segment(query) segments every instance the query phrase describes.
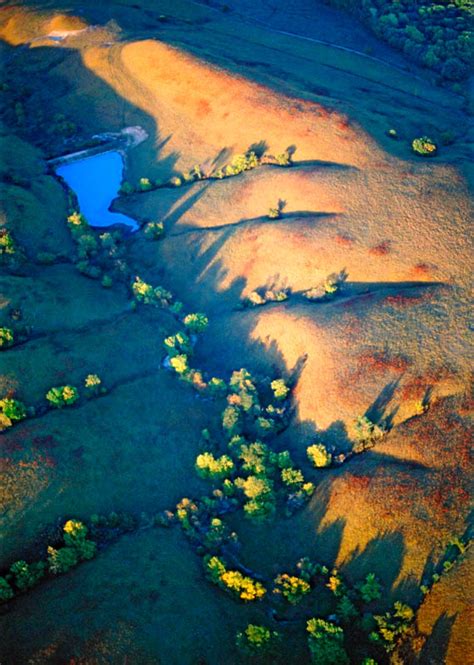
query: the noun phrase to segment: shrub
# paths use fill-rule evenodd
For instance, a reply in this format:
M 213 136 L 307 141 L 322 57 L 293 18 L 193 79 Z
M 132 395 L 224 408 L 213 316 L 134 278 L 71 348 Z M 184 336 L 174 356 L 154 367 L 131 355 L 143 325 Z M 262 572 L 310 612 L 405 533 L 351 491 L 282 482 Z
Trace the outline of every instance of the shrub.
M 234 463 L 228 455 L 223 455 L 217 459 L 211 452 L 204 452 L 196 457 L 196 469 L 199 475 L 204 478 L 213 478 L 222 479 L 230 476 L 234 469 Z
M 209 322 L 208 318 L 205 314 L 201 313 L 190 313 L 184 317 L 183 322 L 185 326 L 189 331 L 191 333 L 202 333 L 207 327 Z
M 337 569 L 333 569 L 330 574 L 326 586 L 336 597 L 341 598 L 346 594 L 347 590 L 342 578 Z
M 412 151 L 421 156 L 434 156 L 437 151 L 437 147 L 434 141 L 428 137 L 424 136 L 419 138 L 415 138 L 412 142 Z
M 241 427 L 241 419 L 240 410 L 235 406 L 229 405 L 224 409 L 222 416 L 222 426 L 226 433 L 231 437 L 236 434 L 240 433 Z
M 359 584 L 357 588 L 364 603 L 369 603 L 373 601 L 381 598 L 382 594 L 382 587 L 376 578 L 374 573 L 369 573 L 366 577 L 364 582 Z
M 45 573 L 45 564 L 42 562 L 38 562 L 29 564 L 25 561 L 21 560 L 14 563 L 10 568 L 10 572 L 14 577 L 14 584 L 20 591 L 24 591 L 36 585 Z
M 150 179 L 146 177 L 142 177 L 139 181 L 138 186 L 139 191 L 149 191 L 153 189 L 153 185 Z
M 281 302 L 287 300 L 289 297 L 289 289 L 279 289 L 281 290 L 270 289 L 271 290 L 266 290 L 263 296 L 265 302 Z
M 163 307 L 170 307 L 173 297 L 169 291 L 160 286 L 154 288 L 151 284 L 147 283 L 138 276 L 136 276 L 133 284 L 132 285 L 132 291 L 137 301 L 146 304 L 150 304 Z
M 407 605 L 398 601 L 394 603 L 393 610 L 382 615 L 375 615 L 374 617 L 377 627 L 377 631 L 372 632 L 370 635 L 371 640 L 378 644 L 382 645 L 387 653 L 391 653 L 409 631 L 415 616 L 413 609 Z
M 86 233 L 79 236 L 77 240 L 78 252 L 78 257 L 82 259 L 86 259 L 93 256 L 97 253 L 98 244 L 96 239 L 91 233 Z
M 238 571 L 227 570 L 222 574 L 221 579 L 222 585 L 234 595 L 235 595 L 242 600 L 249 601 L 260 600 L 265 595 L 266 590 L 260 582 L 253 580 L 250 576 L 245 576 Z
M 221 395 L 225 394 L 227 390 L 227 386 L 224 380 L 216 377 L 212 377 L 207 384 L 209 392 L 213 395 Z
M 11 347 L 14 343 L 14 334 L 12 329 L 5 327 L 0 327 L 0 349 L 5 349 Z
M 240 599 L 246 601 L 260 600 L 265 595 L 266 591 L 265 587 L 259 582 L 254 580 L 250 577 L 242 575 L 239 571 L 227 570 L 225 562 L 217 556 L 208 556 L 204 557 L 204 564 L 207 575 L 211 581 Z
M 14 592 L 7 580 L 3 577 L 0 577 L 0 601 L 5 602 L 9 600 L 14 597 Z
M 332 455 L 322 443 L 317 443 L 312 445 L 307 448 L 307 455 L 309 459 L 313 464 L 316 468 L 320 468 L 329 467 L 332 463 Z
M 286 468 L 281 470 L 281 477 L 282 481 L 285 485 L 292 486 L 301 486 L 304 482 L 304 478 L 303 474 L 299 469 L 291 468 Z
M 88 374 L 84 381 L 84 386 L 89 396 L 98 395 L 107 391 L 102 385 L 102 381 L 97 374 Z
M 287 167 L 292 165 L 292 152 L 288 149 L 284 152 L 276 155 L 276 161 L 279 166 Z
M 242 301 L 245 306 L 254 307 L 264 305 L 266 302 L 262 295 L 259 294 L 258 291 L 254 290 L 247 295 Z
M 83 523 L 77 520 L 68 520 L 63 527 L 64 535 L 64 540 L 66 547 L 72 547 L 76 549 L 79 560 L 89 560 L 96 554 L 96 545 L 94 542 L 87 539 L 88 528 Z
M 274 594 L 281 594 L 290 604 L 295 605 L 299 603 L 311 590 L 311 587 L 308 581 L 296 576 L 292 576 L 285 573 L 278 575 L 275 579 L 275 583 Z
M 176 373 L 183 375 L 189 371 L 188 356 L 185 354 L 181 354 L 171 357 L 170 362 L 171 367 L 175 370 Z
M 73 405 L 79 398 L 78 390 L 74 386 L 68 385 L 55 387 L 50 389 L 46 395 L 46 398 L 50 404 L 56 408 L 60 408 Z
M 77 550 L 72 547 L 65 547 L 57 549 L 50 546 L 47 549 L 48 555 L 47 559 L 48 563 L 48 571 L 55 575 L 65 573 L 78 564 L 79 558 Z
M 8 420 L 12 424 L 17 421 L 21 421 L 27 417 L 27 410 L 25 405 L 20 401 L 15 399 L 9 398 L 5 398 L 0 401 L 0 411 L 4 418 Z
M 89 227 L 88 223 L 83 215 L 77 211 L 76 211 L 67 217 L 67 221 L 70 229 L 74 232 L 81 231 Z
M 344 648 L 344 636 L 343 629 L 330 622 L 323 619 L 313 618 L 307 622 L 307 630 L 309 634 L 308 643 L 311 654 L 312 662 L 316 665 L 348 665 L 350 661 Z
M 183 184 L 183 180 L 179 177 L 177 176 L 175 176 L 171 178 L 169 182 L 171 186 L 178 187 L 179 187 Z
M 339 601 L 336 610 L 338 615 L 342 621 L 347 623 L 352 621 L 359 614 L 357 609 L 352 601 L 348 595 L 343 595 Z
M 237 647 L 245 654 L 250 656 L 264 654 L 270 654 L 275 649 L 280 638 L 279 633 L 264 626 L 252 624 L 248 624 L 244 631 L 237 633 L 236 640 Z
M 276 379 L 272 381 L 270 385 L 274 395 L 275 399 L 280 400 L 284 400 L 287 396 L 290 391 L 290 389 L 282 378 Z
M 0 229 L 0 255 L 11 255 L 15 253 L 15 243 L 10 233 L 7 229 L 3 228 L 4 229 Z
M 168 337 L 163 341 L 164 346 L 170 357 L 173 357 L 181 354 L 185 354 L 189 355 L 192 354 L 193 348 L 191 341 L 187 334 L 183 332 L 179 332 L 174 335 Z
M 146 304 L 151 304 L 154 300 L 154 290 L 151 284 L 144 282 L 140 277 L 136 276 L 134 283 L 132 285 L 132 290 L 134 295 L 137 300 Z
M 163 222 L 150 222 L 146 224 L 144 229 L 144 233 L 147 238 L 151 240 L 158 240 L 163 236 L 164 232 L 164 226 Z
M 106 274 L 102 277 L 101 283 L 104 288 L 108 288 L 112 287 L 113 283 L 112 277 Z
M 119 190 L 119 193 L 125 195 L 130 195 L 134 193 L 135 189 L 133 185 L 129 182 L 128 181 L 124 181 L 121 186 Z
M 281 212 L 278 206 L 277 207 L 271 208 L 269 210 L 267 215 L 269 219 L 279 219 L 281 216 Z
M 373 447 L 376 443 L 379 440 L 384 436 L 385 430 L 381 427 L 373 422 L 366 416 L 358 416 L 355 427 L 356 433 L 356 441 L 353 445 L 353 453 L 360 453 Z

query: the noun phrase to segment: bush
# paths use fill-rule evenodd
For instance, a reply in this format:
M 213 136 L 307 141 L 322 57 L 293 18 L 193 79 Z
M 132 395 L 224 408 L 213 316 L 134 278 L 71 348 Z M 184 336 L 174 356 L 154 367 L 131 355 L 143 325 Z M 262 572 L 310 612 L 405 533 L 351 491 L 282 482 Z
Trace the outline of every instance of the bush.
M 108 288 L 112 287 L 113 283 L 111 276 L 107 275 L 104 275 L 101 281 L 101 283 L 104 288 Z
M 144 233 L 147 238 L 151 240 L 158 240 L 163 236 L 164 232 L 164 226 L 163 222 L 150 222 L 145 225 L 144 229 Z
M 0 349 L 5 349 L 11 347 L 14 343 L 14 334 L 12 329 L 5 327 L 0 327 Z
M 354 604 L 348 595 L 343 595 L 339 601 L 336 610 L 338 615 L 343 622 L 347 623 L 351 622 L 354 618 L 358 616 L 358 611 Z
M 332 463 L 332 455 L 322 443 L 317 444 L 313 444 L 307 448 L 307 455 L 309 459 L 313 464 L 316 468 L 320 468 L 329 467 Z
M 249 656 L 264 654 L 271 654 L 275 649 L 280 638 L 279 633 L 264 626 L 252 624 L 248 624 L 244 631 L 237 633 L 236 640 L 237 647 L 245 654 Z
M 241 420 L 240 411 L 236 406 L 229 405 L 225 409 L 222 415 L 222 427 L 230 437 L 236 434 L 240 433 L 241 427 Z
M 437 147 L 434 141 L 428 137 L 424 136 L 419 138 L 415 138 L 412 142 L 412 150 L 417 154 L 425 157 L 430 156 L 434 156 L 437 151 Z
M 239 571 L 227 570 L 225 562 L 217 556 L 208 556 L 204 557 L 204 564 L 207 575 L 211 581 L 240 599 L 246 601 L 260 600 L 265 595 L 266 591 L 265 587 L 259 582 L 254 580 L 250 577 L 242 575 Z
M 130 195 L 134 193 L 135 189 L 133 185 L 129 182 L 128 181 L 124 181 L 121 186 L 119 190 L 119 193 L 125 195 Z
M 102 385 L 102 381 L 97 374 L 88 374 L 84 381 L 84 386 L 87 392 L 88 396 L 94 396 L 105 393 L 106 389 Z
M 393 610 L 382 615 L 375 615 L 374 617 L 378 630 L 373 632 L 369 635 L 372 641 L 383 646 L 386 652 L 389 653 L 393 651 L 410 629 L 415 616 L 413 609 L 407 605 L 398 601 L 394 603 Z
M 83 215 L 77 211 L 76 211 L 67 217 L 67 221 L 70 229 L 73 233 L 81 232 L 89 227 L 88 223 Z
M 284 400 L 287 396 L 290 391 L 290 389 L 286 384 L 284 380 L 280 378 L 281 379 L 276 379 L 272 381 L 270 385 L 274 395 L 275 399 L 280 400 Z
M 211 452 L 204 452 L 196 457 L 196 469 L 199 475 L 204 478 L 222 479 L 230 476 L 234 470 L 234 463 L 228 455 L 223 455 L 216 459 Z
M 191 341 L 187 334 L 183 332 L 179 332 L 174 335 L 168 337 L 163 341 L 164 346 L 170 357 L 173 357 L 182 354 L 188 355 L 192 354 L 193 348 Z
M 180 354 L 170 358 L 170 364 L 173 369 L 180 375 L 185 375 L 189 371 L 188 356 L 185 354 Z
M 5 602 L 9 600 L 14 597 L 14 592 L 7 580 L 3 577 L 0 577 L 0 601 Z
M 311 654 L 312 662 L 316 665 L 349 665 L 349 659 L 344 648 L 344 636 L 343 629 L 330 622 L 323 619 L 312 618 L 307 623 L 307 630 L 309 634 L 308 643 Z
M 21 560 L 14 563 L 10 568 L 10 572 L 14 577 L 14 584 L 20 591 L 24 591 L 36 585 L 44 575 L 46 565 L 42 562 L 38 562 L 29 564 L 25 561 Z
M 10 233 L 7 229 L 3 228 L 4 229 L 0 229 L 0 255 L 13 255 L 16 249 L 14 240 Z
M 296 576 L 292 576 L 285 573 L 278 575 L 275 579 L 275 584 L 274 593 L 282 595 L 290 604 L 295 605 L 299 603 L 311 590 L 311 587 L 308 581 Z
M 355 428 L 356 430 L 356 441 L 353 445 L 353 453 L 360 453 L 373 447 L 379 439 L 380 440 L 385 434 L 385 430 L 381 427 L 373 422 L 366 416 L 359 416 L 356 422 Z
M 201 313 L 190 313 L 184 317 L 183 322 L 186 327 L 190 333 L 201 333 L 205 331 L 207 327 L 209 322 L 208 318 L 205 314 Z
M 50 546 L 47 549 L 48 555 L 47 559 L 48 563 L 48 571 L 55 575 L 65 573 L 67 572 L 78 564 L 79 558 L 77 550 L 72 547 L 65 547 L 57 549 Z
M 227 390 L 227 386 L 224 380 L 216 377 L 212 377 L 209 381 L 207 385 L 208 389 L 211 394 L 216 396 L 225 394 Z
M 364 603 L 369 603 L 373 601 L 381 598 L 382 594 L 382 587 L 376 578 L 374 573 L 369 573 L 366 577 L 364 582 L 358 585 L 357 588 Z
M 27 410 L 25 405 L 20 401 L 15 399 L 9 398 L 5 398 L 0 401 L 0 413 L 12 424 L 15 422 L 23 420 L 27 417 Z
M 149 191 L 153 189 L 153 185 L 150 179 L 146 177 L 142 177 L 139 181 L 138 186 L 138 190 L 143 192 L 145 191 Z
M 286 468 L 281 471 L 281 478 L 283 483 L 291 487 L 294 486 L 301 486 L 304 482 L 304 478 L 303 474 L 299 469 L 291 468 Z
M 72 406 L 79 398 L 79 394 L 76 387 L 69 385 L 54 387 L 50 389 L 46 395 L 46 398 L 51 405 L 56 408 L 62 408 L 65 406 Z

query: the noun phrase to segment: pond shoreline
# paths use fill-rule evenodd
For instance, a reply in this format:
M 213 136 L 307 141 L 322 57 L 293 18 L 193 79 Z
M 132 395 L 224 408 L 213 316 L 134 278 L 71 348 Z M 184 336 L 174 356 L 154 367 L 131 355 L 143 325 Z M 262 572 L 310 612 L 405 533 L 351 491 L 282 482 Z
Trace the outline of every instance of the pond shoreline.
M 92 139 L 97 139 L 103 141 L 95 146 L 56 157 L 45 161 L 51 169 L 55 172 L 55 167 L 99 154 L 114 150 L 121 153 L 125 164 L 126 151 L 130 148 L 137 146 L 148 138 L 147 132 L 141 126 L 131 126 L 123 129 L 118 133 L 104 133 L 93 136 Z

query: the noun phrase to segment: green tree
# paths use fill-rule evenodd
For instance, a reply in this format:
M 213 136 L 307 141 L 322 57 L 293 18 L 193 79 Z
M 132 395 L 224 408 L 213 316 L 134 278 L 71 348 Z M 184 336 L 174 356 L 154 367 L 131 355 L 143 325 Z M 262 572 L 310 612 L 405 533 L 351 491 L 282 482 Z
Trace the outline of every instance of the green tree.
M 234 463 L 228 455 L 223 455 L 217 458 L 210 452 L 205 452 L 197 456 L 195 465 L 197 471 L 200 476 L 206 478 L 219 479 L 228 478 L 232 473 L 234 469 Z
M 248 624 L 244 631 L 237 633 L 236 640 L 236 645 L 244 654 L 249 656 L 260 655 L 268 655 L 272 653 L 276 650 L 280 637 L 279 633 L 264 626 L 252 624 Z
M 290 604 L 295 605 L 299 603 L 311 590 L 309 582 L 297 576 L 287 574 L 286 572 L 277 576 L 274 581 L 275 583 L 274 593 L 278 595 L 282 595 Z
M 270 385 L 276 399 L 279 400 L 284 400 L 287 396 L 290 391 L 290 389 L 282 378 L 276 379 L 272 381 Z
M 163 222 L 150 222 L 145 225 L 144 229 L 144 233 L 147 238 L 151 240 L 157 240 L 161 238 L 164 234 L 164 226 Z
M 209 322 L 208 318 L 205 314 L 201 313 L 190 313 L 184 317 L 183 322 L 186 327 L 190 333 L 201 333 L 205 331 L 207 327 Z
M 11 398 L 5 398 L 0 401 L 0 411 L 4 416 L 7 419 L 12 423 L 17 421 L 21 421 L 27 417 L 27 410 L 25 405 L 21 401 Z
M 62 408 L 65 406 L 72 406 L 79 398 L 78 389 L 70 385 L 65 385 L 51 388 L 46 395 L 46 398 L 50 404 L 56 408 Z
M 0 601 L 5 602 L 9 600 L 14 597 L 14 592 L 7 580 L 3 577 L 0 577 Z
M 311 654 L 312 662 L 316 665 L 349 665 L 349 659 L 344 647 L 344 636 L 343 629 L 330 622 L 323 619 L 313 618 L 307 622 L 307 630 L 309 634 L 308 643 Z
M 373 631 L 370 635 L 371 640 L 376 643 L 382 645 L 387 653 L 392 652 L 400 642 L 405 635 L 410 631 L 415 615 L 413 608 L 398 601 L 394 603 L 393 610 L 381 615 L 373 616 L 377 626 L 377 631 Z
M 25 561 L 21 560 L 14 563 L 10 568 L 10 572 L 14 577 L 14 582 L 16 586 L 20 591 L 24 591 L 36 585 L 44 575 L 45 571 L 45 566 L 44 562 L 37 562 L 29 564 Z
M 375 600 L 380 599 L 382 595 L 382 587 L 376 578 L 374 573 L 369 573 L 366 577 L 364 582 L 360 583 L 357 588 L 364 603 L 369 603 Z
M 307 455 L 309 459 L 313 464 L 316 468 L 322 468 L 330 466 L 332 462 L 332 455 L 322 443 L 317 443 L 312 445 L 307 448 Z
M 0 327 L 0 350 L 2 350 L 11 347 L 14 343 L 14 333 L 12 329 L 5 327 Z

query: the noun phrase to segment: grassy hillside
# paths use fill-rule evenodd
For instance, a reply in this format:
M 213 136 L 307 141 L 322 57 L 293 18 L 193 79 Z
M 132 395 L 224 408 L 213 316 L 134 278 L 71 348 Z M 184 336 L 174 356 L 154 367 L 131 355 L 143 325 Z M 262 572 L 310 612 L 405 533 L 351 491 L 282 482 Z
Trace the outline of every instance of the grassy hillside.
M 4 64 L 0 178 L 3 193 L 0 326 L 7 331 L 1 353 L 0 399 L 21 400 L 28 409 L 1 432 L 2 576 L 15 592 L 2 607 L 2 656 L 6 663 L 232 663 L 253 662 L 236 645 L 236 634 L 255 623 L 281 635 L 275 651 L 260 662 L 321 663 L 321 639 L 305 630 L 308 619 L 333 622 L 332 663 L 462 663 L 469 646 L 467 605 L 469 485 L 469 305 L 469 119 L 459 97 L 387 64 L 273 32 L 215 8 L 186 2 L 110 3 L 39 1 L 4 4 L 0 29 Z M 140 222 L 138 233 L 107 236 L 80 221 L 74 196 L 55 176 L 47 159 L 98 144 L 97 134 L 140 125 L 149 138 L 125 153 L 125 179 L 131 186 L 112 205 Z M 367 637 L 394 602 L 406 603 L 416 614 L 401 625 L 393 645 Z M 296 563 L 304 556 L 317 563 L 297 604 L 284 600 L 278 575 L 306 577 Z M 20 561 L 46 561 L 42 579 L 25 589 L 10 565 Z M 45 397 L 51 387 L 76 387 L 79 399 L 57 410 Z M 426 135 L 439 146 L 435 157 L 425 159 L 412 152 L 412 139 Z M 64 544 L 75 564 L 59 575 L 47 546 L 59 550 Z M 236 598 L 237 571 L 253 594 L 263 585 L 263 601 Z M 94 547 L 62 529 L 67 520 L 81 520 Z M 311 465 L 306 449 L 317 443 L 329 457 L 328 468 Z M 204 312 L 210 323 L 196 334 L 185 315 Z M 377 593 L 365 600 L 360 589 L 367 575 L 375 574 Z M 243 447 L 259 438 L 265 443 L 259 460 Z M 374 429 L 365 439 L 355 421 L 363 415 Z M 163 222 L 164 236 L 153 240 L 148 223 Z M 210 453 L 215 467 L 204 473 L 199 456 Z M 217 574 L 206 556 L 223 561 L 228 569 Z M 91 388 L 86 378 L 97 375 L 103 383 Z

